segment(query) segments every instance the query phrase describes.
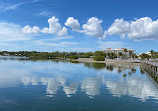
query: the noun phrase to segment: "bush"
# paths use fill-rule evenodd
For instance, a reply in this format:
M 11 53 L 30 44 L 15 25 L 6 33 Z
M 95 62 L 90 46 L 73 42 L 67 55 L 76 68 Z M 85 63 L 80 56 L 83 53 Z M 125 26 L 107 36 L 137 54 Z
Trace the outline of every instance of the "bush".
M 98 61 L 105 61 L 105 57 L 103 56 L 97 55 L 99 56 L 95 56 L 93 60 Z
M 90 58 L 90 56 L 94 55 L 90 52 L 87 53 L 86 53 L 81 57 L 86 58 Z
M 78 56 L 70 56 L 70 59 L 78 59 Z
M 122 75 L 125 77 L 128 75 L 124 74 Z
M 114 59 L 118 57 L 117 56 L 115 53 L 107 53 L 107 54 L 110 59 Z
M 93 53 L 93 56 L 102 56 L 106 57 L 106 53 L 101 51 L 97 51 Z

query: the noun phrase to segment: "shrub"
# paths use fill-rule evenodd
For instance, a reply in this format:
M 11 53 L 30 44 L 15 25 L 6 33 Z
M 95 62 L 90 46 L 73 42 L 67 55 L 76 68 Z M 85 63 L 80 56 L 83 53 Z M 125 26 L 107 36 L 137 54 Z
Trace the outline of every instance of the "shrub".
M 95 56 L 93 60 L 98 61 L 105 61 L 105 57 L 103 56 L 97 55 L 99 56 Z
M 78 56 L 70 56 L 70 59 L 78 59 Z
M 133 74 L 131 73 L 133 72 L 128 72 L 129 75 Z
M 93 56 L 102 56 L 106 57 L 106 53 L 101 51 L 97 51 L 93 53 Z
M 90 56 L 94 55 L 90 52 L 88 52 L 86 53 L 81 57 L 86 58 L 90 58 Z
M 74 61 L 70 60 L 70 63 L 73 63 L 78 64 L 79 62 L 78 61 Z
M 114 59 L 118 57 L 117 56 L 115 53 L 107 53 L 107 54 L 110 59 Z
M 122 75 L 125 77 L 128 75 L 124 74 Z

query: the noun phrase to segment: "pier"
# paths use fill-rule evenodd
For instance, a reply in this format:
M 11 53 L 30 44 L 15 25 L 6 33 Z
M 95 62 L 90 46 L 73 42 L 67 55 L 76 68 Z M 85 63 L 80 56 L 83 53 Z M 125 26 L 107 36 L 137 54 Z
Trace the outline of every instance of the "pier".
M 142 61 L 141 64 L 142 62 L 141 67 L 141 68 L 147 72 L 154 80 L 158 82 L 158 61 Z

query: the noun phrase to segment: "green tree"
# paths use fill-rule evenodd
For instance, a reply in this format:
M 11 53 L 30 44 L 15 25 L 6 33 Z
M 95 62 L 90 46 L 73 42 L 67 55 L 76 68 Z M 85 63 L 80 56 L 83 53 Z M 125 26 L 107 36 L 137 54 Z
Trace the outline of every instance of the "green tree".
M 130 59 L 132 56 L 133 52 L 131 51 L 129 51 Z
M 118 52 L 119 58 L 123 55 L 120 51 L 119 54 Z
M 93 60 L 98 61 L 105 61 L 105 57 L 100 55 L 96 55 L 98 56 L 95 56 Z
M 98 56 L 98 55 L 106 57 L 106 53 L 102 51 L 97 51 L 93 53 L 93 56 Z
M 139 56 L 141 59 L 149 59 L 151 57 L 147 54 L 143 53 Z
M 70 56 L 70 59 L 78 59 L 78 56 L 74 55 Z
M 110 56 L 107 56 L 111 59 L 117 58 L 117 54 L 113 53 L 109 53 L 108 55 Z
M 150 52 L 152 60 L 154 57 L 154 53 L 155 53 L 152 49 Z
M 137 54 L 133 53 L 132 56 L 134 58 L 138 58 Z
M 125 48 L 124 50 L 126 58 L 127 58 L 126 52 L 127 54 L 128 50 Z
M 94 55 L 91 53 L 93 52 L 89 52 L 85 53 L 82 57 L 85 58 L 90 58 L 90 56 Z

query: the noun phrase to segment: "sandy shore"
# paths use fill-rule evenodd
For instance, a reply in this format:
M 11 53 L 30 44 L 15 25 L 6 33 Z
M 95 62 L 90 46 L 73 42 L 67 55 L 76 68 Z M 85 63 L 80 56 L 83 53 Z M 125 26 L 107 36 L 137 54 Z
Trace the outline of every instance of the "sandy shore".
M 104 61 L 94 61 L 93 59 L 89 58 L 78 58 L 80 59 L 71 60 L 73 61 L 84 62 L 88 62 L 93 63 L 91 62 L 98 63 L 106 63 L 119 64 L 132 65 L 140 65 L 140 62 L 139 61 L 131 60 L 110 60 L 108 59 Z

